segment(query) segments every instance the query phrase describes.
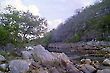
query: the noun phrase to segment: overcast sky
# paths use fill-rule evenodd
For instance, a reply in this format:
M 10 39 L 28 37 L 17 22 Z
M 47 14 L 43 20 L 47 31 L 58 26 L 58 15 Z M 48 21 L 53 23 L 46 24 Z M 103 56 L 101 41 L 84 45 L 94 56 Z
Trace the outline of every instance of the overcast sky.
M 0 0 L 2 6 L 3 5 L 10 5 L 14 6 L 19 10 L 23 10 L 25 11 L 30 10 L 30 12 L 31 12 L 35 15 L 39 15 L 46 18 L 48 20 L 49 26 L 48 24 L 49 30 L 50 30 L 57 27 L 59 23 L 63 22 L 65 19 L 73 15 L 75 10 L 79 8 L 87 6 L 94 3 L 96 0 Z

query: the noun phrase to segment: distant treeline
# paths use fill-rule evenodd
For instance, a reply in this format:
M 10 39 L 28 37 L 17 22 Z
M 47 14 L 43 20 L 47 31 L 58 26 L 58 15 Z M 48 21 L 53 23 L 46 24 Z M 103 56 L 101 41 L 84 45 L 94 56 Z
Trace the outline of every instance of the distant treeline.
M 53 30 L 50 32 L 49 33 L 46 37 L 47 39 L 48 37 L 48 41 L 49 43 L 53 42 L 51 43 L 58 42 L 72 42 L 87 41 L 95 40 L 102 41 L 110 41 L 110 0 L 103 0 L 102 2 L 98 2 L 93 5 L 91 5 L 88 7 L 83 8 L 81 9 L 77 9 L 76 11 L 76 15 L 74 15 L 69 18 L 63 23 L 61 23 L 57 29 Z

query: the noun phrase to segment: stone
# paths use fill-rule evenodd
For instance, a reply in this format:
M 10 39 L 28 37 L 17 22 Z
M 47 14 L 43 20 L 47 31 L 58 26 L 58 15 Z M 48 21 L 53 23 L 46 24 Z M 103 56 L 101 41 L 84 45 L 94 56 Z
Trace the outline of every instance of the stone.
M 104 69 L 102 70 L 98 70 L 97 73 L 110 73 L 110 69 Z
M 1 71 L 0 71 L 0 73 L 5 73 Z
M 32 63 L 25 60 L 12 60 L 12 62 L 11 60 L 9 64 L 10 72 L 11 73 L 26 73 L 29 69 L 30 64 Z
M 8 64 L 0 64 L 0 69 L 5 70 L 7 70 L 8 66 Z
M 21 52 L 23 59 L 33 59 L 32 55 L 32 51 L 21 51 Z
M 70 62 L 69 58 L 66 54 L 62 53 L 58 53 L 52 52 L 52 54 L 56 59 L 57 57 L 57 59 L 60 63 L 61 61 L 62 60 L 68 63 L 69 62 Z
M 52 62 L 56 59 L 55 58 L 49 51 L 45 50 L 45 48 L 43 46 L 39 45 L 32 47 L 34 48 L 33 51 L 33 57 L 36 62 L 40 62 L 46 64 L 44 63 Z
M 8 43 L 4 49 L 5 51 L 9 52 L 13 52 L 15 50 L 15 46 L 13 44 L 9 43 L 9 45 Z
M 5 57 L 1 55 L 0 56 L 0 62 L 5 61 L 6 61 Z
M 99 61 L 92 61 L 91 65 L 93 66 L 97 69 L 98 69 L 100 65 Z
M 38 73 L 48 73 L 48 71 L 43 69 L 44 68 L 40 68 L 35 72 Z
M 74 64 L 68 63 L 66 67 L 66 69 L 67 73 L 83 73 L 79 70 L 74 66 L 72 65 Z
M 106 59 L 103 61 L 103 65 L 107 65 L 110 66 L 110 60 L 108 59 Z
M 110 52 L 110 47 L 108 47 L 106 48 L 101 49 L 104 51 Z
M 80 70 L 84 72 L 85 73 L 92 73 L 96 71 L 96 69 L 92 66 L 88 64 L 83 64 L 80 66 Z
M 82 59 L 81 62 L 83 64 L 90 64 L 92 61 L 89 59 Z
M 48 71 L 51 73 L 61 73 L 54 67 L 53 67 Z

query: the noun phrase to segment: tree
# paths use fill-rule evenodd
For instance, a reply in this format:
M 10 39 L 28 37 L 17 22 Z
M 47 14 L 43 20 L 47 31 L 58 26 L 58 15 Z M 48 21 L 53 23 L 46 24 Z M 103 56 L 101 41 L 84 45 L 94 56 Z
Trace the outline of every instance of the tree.
M 0 12 L 0 25 L 2 25 L 8 32 L 11 36 L 10 38 L 13 40 L 14 40 L 16 41 L 12 43 L 20 43 L 20 42 L 27 43 L 31 40 L 31 41 L 40 37 L 43 36 L 44 32 L 45 33 L 47 29 L 47 21 L 45 19 L 38 16 L 35 16 L 31 13 L 29 11 L 25 12 L 16 10 L 17 9 L 11 6 L 9 4 L 4 10 L 1 14 Z M 5 40 L 7 40 L 6 38 Z M 9 42 L 11 43 L 13 42 Z

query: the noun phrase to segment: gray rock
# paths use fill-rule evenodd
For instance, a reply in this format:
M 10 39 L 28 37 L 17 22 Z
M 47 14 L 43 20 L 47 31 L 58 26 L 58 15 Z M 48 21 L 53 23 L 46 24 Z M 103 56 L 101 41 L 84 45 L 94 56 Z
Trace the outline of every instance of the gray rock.
M 100 65 L 99 61 L 92 61 L 91 65 L 94 66 L 97 70 L 100 66 Z
M 109 65 L 110 67 L 110 60 L 109 59 L 105 59 L 103 62 L 103 65 Z
M 88 64 L 84 64 L 80 66 L 80 70 L 84 72 L 85 73 L 92 73 L 96 71 L 96 69 L 92 66 Z
M 106 51 L 110 52 L 110 47 L 106 47 L 108 48 L 104 48 L 101 50 Z
M 1 55 L 0 56 L 0 62 L 5 61 L 6 61 L 5 57 Z
M 44 68 L 40 68 L 34 73 L 48 73 L 48 71 L 43 69 Z
M 67 72 L 72 73 L 83 73 L 79 70 L 74 66 L 72 65 L 74 64 L 68 63 L 66 67 Z
M 38 62 L 45 63 L 52 62 L 56 59 L 55 58 L 49 51 L 45 50 L 45 48 L 40 45 L 32 47 L 34 48 L 33 51 L 33 56 L 35 61 L 40 61 Z
M 70 62 L 69 58 L 66 54 L 62 53 L 58 53 L 52 52 L 52 55 L 58 60 L 56 61 L 61 61 L 62 60 L 66 62 Z
M 25 60 L 12 60 L 12 62 L 11 60 L 9 64 L 10 72 L 11 73 L 26 73 L 29 69 L 29 65 L 32 63 Z
M 0 73 L 4 73 L 5 72 L 1 72 L 0 70 Z
M 49 70 L 50 72 L 51 73 L 61 73 L 54 67 Z
M 82 59 L 81 62 L 83 64 L 90 64 L 92 61 L 89 59 Z
M 0 64 L 0 69 L 5 70 L 7 70 L 8 66 L 8 64 Z
M 23 59 L 32 59 L 33 58 L 32 55 L 32 51 L 21 51 Z
M 13 44 L 9 43 L 9 45 L 8 43 L 4 49 L 5 51 L 9 52 L 13 52 L 15 50 L 15 46 Z
M 97 73 L 110 73 L 110 69 L 104 69 L 102 70 L 98 70 Z

